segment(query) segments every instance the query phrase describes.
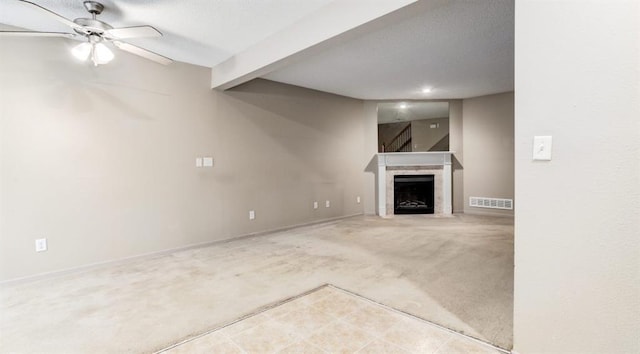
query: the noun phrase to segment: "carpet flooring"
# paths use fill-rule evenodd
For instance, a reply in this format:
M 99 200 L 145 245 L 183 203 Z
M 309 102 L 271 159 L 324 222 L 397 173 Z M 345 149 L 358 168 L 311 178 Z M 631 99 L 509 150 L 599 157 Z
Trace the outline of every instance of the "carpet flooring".
M 235 240 L 204 247 L 150 257 L 47 279 L 4 286 L 0 290 L 0 352 L 131 353 L 154 352 L 253 312 L 257 309 L 329 283 L 391 307 L 507 349 L 512 347 L 513 282 L 513 221 L 509 218 L 457 215 L 452 217 L 418 216 L 398 216 L 387 219 L 370 216 L 353 217 L 339 221 Z

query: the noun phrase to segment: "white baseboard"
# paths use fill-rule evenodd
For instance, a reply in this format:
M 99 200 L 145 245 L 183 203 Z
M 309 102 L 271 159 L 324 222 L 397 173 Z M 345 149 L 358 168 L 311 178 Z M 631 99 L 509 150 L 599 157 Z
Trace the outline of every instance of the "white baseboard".
M 237 240 L 265 235 L 289 230 L 297 228 L 323 224 L 327 224 L 344 219 L 364 215 L 361 213 L 324 219 L 277 228 L 246 234 L 223 239 L 194 244 L 137 255 L 118 259 L 100 262 L 43 273 L 0 281 L 0 286 L 9 286 L 27 282 L 31 282 L 46 279 L 87 271 L 102 267 L 118 265 L 155 256 L 164 255 L 186 250 L 205 247 Z

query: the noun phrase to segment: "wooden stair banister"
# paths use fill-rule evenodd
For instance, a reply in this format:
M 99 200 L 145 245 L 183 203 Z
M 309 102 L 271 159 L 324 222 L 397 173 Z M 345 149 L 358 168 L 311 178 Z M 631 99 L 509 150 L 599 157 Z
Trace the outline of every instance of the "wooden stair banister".
M 411 124 L 409 121 L 409 124 L 395 136 L 387 146 L 385 146 L 385 152 L 411 152 Z

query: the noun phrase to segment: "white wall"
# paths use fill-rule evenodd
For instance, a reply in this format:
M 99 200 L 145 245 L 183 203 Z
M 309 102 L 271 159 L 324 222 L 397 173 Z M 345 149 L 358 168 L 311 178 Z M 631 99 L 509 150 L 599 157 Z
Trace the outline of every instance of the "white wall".
M 464 170 L 464 213 L 477 214 L 513 215 L 513 210 L 494 209 L 473 207 L 469 206 L 469 197 L 481 197 L 514 199 L 514 93 L 510 92 L 467 99 L 463 100 L 463 137 L 465 153 Z M 519 201 L 514 201 L 516 209 Z
M 76 43 L 58 39 L 1 39 L 0 78 L 0 281 L 228 238 L 281 227 L 361 213 L 364 205 L 356 203 L 356 196 L 363 196 L 364 146 L 363 101 L 261 80 L 255 81 L 223 93 L 209 89 L 210 69 L 178 63 L 165 67 L 119 51 L 113 63 L 96 68 L 73 61 L 68 48 Z M 212 156 L 215 160 L 214 169 L 195 168 L 195 157 Z M 35 253 L 33 239 L 45 237 L 49 240 L 48 252 Z M 331 200 L 331 208 L 312 209 L 312 201 Z M 248 221 L 248 210 L 256 210 L 256 220 Z
M 640 353 L 640 13 L 640 1 L 551 1 L 517 0 L 515 24 L 515 100 L 516 178 L 514 350 L 521 353 Z M 532 140 L 535 135 L 553 135 L 553 160 L 548 162 L 532 161 Z

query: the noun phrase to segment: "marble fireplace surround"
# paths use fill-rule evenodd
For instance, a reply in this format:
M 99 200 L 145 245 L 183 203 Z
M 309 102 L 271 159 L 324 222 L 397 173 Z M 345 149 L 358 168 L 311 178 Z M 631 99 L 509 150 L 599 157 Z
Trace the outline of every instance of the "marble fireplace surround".
M 379 216 L 388 216 L 393 215 L 393 202 L 394 198 L 393 191 L 394 175 L 421 175 L 425 174 L 434 175 L 434 197 L 435 201 L 434 210 L 435 214 L 452 214 L 452 181 L 451 156 L 454 152 L 448 151 L 446 152 L 417 152 L 395 153 L 380 153 L 376 156 L 378 161 L 377 188 L 378 206 L 377 211 Z

